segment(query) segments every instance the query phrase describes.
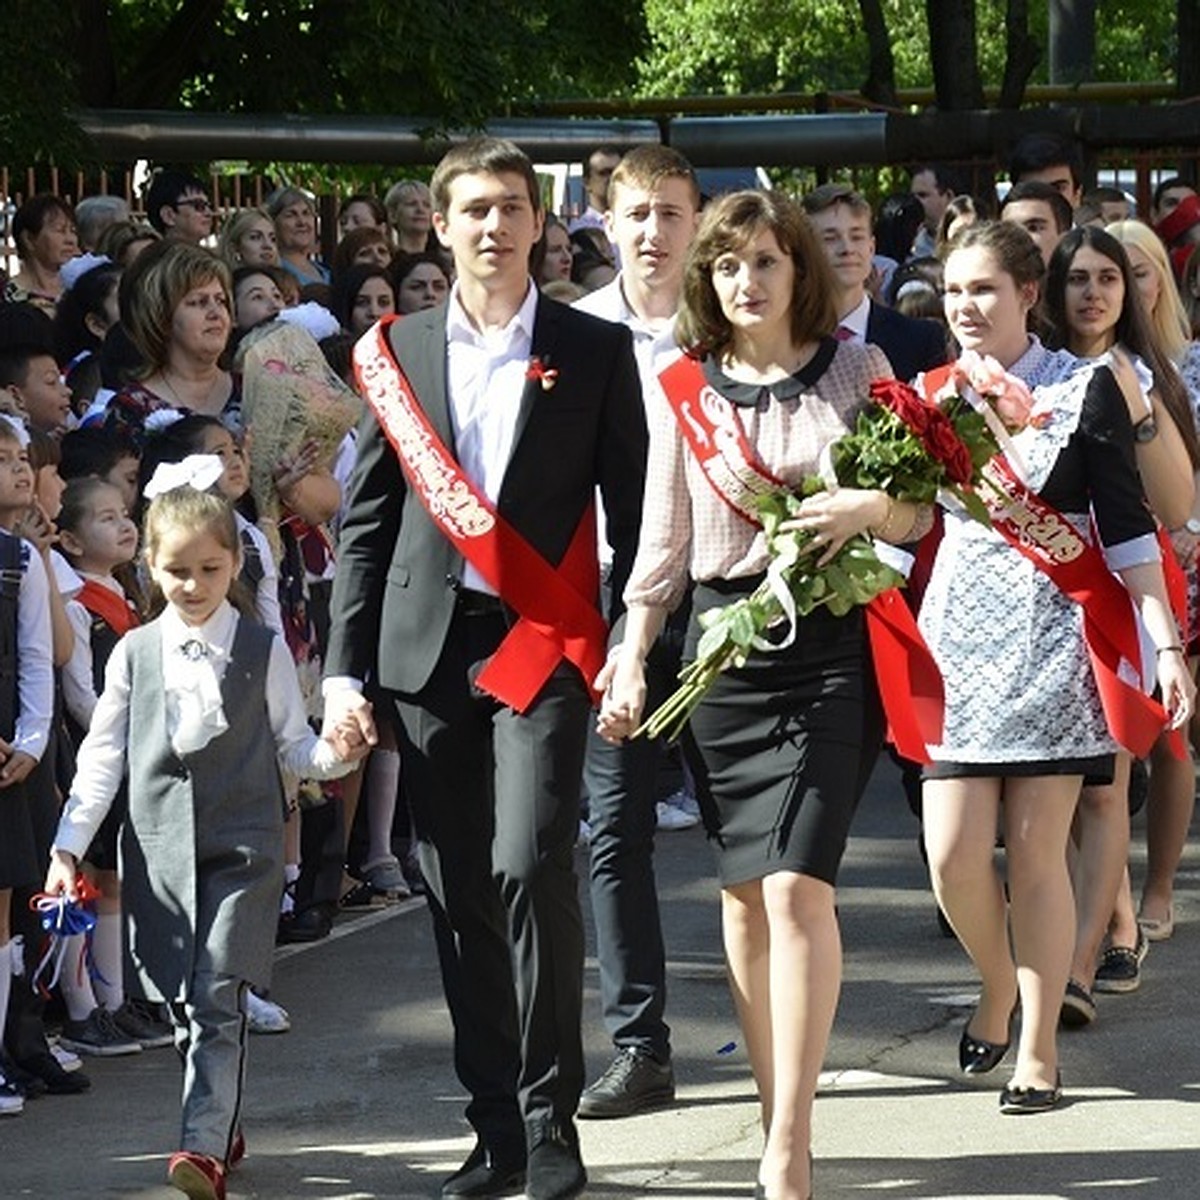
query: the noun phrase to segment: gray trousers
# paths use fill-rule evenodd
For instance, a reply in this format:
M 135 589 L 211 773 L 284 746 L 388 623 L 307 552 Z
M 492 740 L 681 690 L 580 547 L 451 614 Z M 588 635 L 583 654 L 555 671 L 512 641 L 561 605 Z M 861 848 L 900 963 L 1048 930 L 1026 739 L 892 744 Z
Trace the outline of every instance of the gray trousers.
M 189 997 L 184 1003 L 171 1006 L 175 1029 L 175 1044 L 184 1061 L 180 1149 L 226 1161 L 240 1123 L 244 1083 L 248 1025 L 243 1006 L 244 981 L 227 975 L 197 970 L 193 977 Z

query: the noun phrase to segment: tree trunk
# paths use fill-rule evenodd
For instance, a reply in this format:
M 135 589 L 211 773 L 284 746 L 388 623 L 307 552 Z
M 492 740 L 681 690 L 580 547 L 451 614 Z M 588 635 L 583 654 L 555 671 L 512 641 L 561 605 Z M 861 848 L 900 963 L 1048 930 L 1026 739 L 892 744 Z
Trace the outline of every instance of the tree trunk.
M 1096 0 L 1050 0 L 1049 13 L 1049 78 L 1051 83 L 1075 84 L 1095 78 L 1096 12 Z
M 1006 0 L 1006 54 L 1004 74 L 999 99 L 998 107 L 1015 109 L 1020 107 L 1026 85 L 1041 57 L 1041 48 L 1035 39 L 1030 36 L 1028 24 L 1028 0 Z
M 863 94 L 875 103 L 889 107 L 896 107 L 897 103 L 894 62 L 886 20 L 880 0 L 858 0 L 868 41 L 869 55 L 869 65 L 868 76 L 862 87 Z
M 1180 98 L 1190 98 L 1200 95 L 1200 0 L 1177 0 L 1177 85 Z
M 983 89 L 978 66 L 976 39 L 976 8 L 974 0 L 926 0 L 927 21 L 930 35 L 930 53 L 937 107 L 944 111 L 980 109 L 984 107 Z
M 118 81 L 114 106 L 138 109 L 160 109 L 178 106 L 182 84 L 193 75 L 224 10 L 224 0 L 183 0 L 175 14 L 159 36 L 147 47 L 126 78 Z

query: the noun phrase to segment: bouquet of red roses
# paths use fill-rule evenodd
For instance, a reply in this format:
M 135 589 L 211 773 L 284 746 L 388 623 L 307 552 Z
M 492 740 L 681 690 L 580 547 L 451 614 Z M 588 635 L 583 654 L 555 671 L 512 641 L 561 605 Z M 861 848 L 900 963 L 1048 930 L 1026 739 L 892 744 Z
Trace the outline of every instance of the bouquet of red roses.
M 941 495 L 952 495 L 973 518 L 990 524 L 986 506 L 977 493 L 985 464 L 1001 449 L 1012 452 L 1011 435 L 1031 423 L 1040 424 L 1027 387 L 992 360 L 967 351 L 951 369 L 947 383 L 931 403 L 904 382 L 891 379 L 873 381 L 870 393 L 873 404 L 858 417 L 855 429 L 830 447 L 832 472 L 839 487 L 882 490 L 894 499 L 930 505 Z M 820 477 L 808 477 L 797 492 L 782 488 L 761 498 L 758 509 L 770 557 L 764 581 L 747 597 L 700 614 L 703 631 L 694 661 L 680 674 L 681 686 L 639 727 L 637 734 L 677 736 L 720 671 L 743 665 L 751 652 L 773 652 L 791 644 L 797 619 L 823 604 L 839 616 L 906 582 L 902 574 L 879 558 L 871 538 L 862 533 L 848 540 L 829 563 L 818 565 L 821 549 L 810 547 L 811 534 L 784 526 L 799 513 L 802 500 L 828 486 Z

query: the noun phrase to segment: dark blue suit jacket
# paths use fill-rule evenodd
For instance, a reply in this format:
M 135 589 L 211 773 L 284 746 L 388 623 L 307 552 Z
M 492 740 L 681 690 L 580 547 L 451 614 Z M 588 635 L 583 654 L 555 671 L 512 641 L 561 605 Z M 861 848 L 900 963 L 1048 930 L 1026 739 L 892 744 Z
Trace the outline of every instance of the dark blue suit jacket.
M 934 320 L 911 318 L 871 300 L 865 340 L 883 350 L 891 365 L 896 378 L 908 382 L 922 372 L 944 364 L 949 358 L 946 335 L 941 326 Z

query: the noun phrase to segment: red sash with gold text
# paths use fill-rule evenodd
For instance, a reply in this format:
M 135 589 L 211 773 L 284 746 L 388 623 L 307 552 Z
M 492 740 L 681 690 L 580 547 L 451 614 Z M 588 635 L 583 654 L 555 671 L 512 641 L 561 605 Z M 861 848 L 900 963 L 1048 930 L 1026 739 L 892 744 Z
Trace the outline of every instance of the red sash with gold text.
M 594 506 L 585 511 L 561 563 L 555 568 L 500 515 L 453 458 L 424 413 L 412 387 L 391 352 L 386 330 L 396 317 L 386 317 L 354 347 L 354 360 L 361 391 L 396 453 L 407 480 L 438 529 L 519 617 L 476 680 L 477 686 L 518 712 L 525 712 L 563 658 L 577 667 L 594 698 L 592 683 L 605 661 L 607 626 L 595 605 L 599 585 Z
M 888 736 L 900 754 L 913 762 L 929 763 L 928 746 L 941 742 L 944 701 L 941 675 L 898 589 L 890 589 L 866 605 L 864 610 L 877 683 L 889 727 Z M 685 440 L 700 465 L 707 481 L 726 504 L 752 525 L 761 525 L 754 504 L 755 498 L 786 486 L 765 467 L 748 441 L 732 405 L 706 382 L 698 361 L 685 355 L 666 369 L 659 378 Z
M 1105 716 L 1114 739 L 1137 757 L 1145 757 L 1169 722 L 1165 710 L 1126 676 L 1131 672 L 1140 680 L 1140 642 L 1129 593 L 1111 571 L 1100 550 L 1085 539 L 1069 521 L 1024 485 L 1000 455 L 984 468 L 990 482 L 1005 495 L 1005 501 L 981 491 L 990 513 L 994 528 L 1019 552 L 1035 564 L 1066 596 L 1082 606 L 1085 640 Z

